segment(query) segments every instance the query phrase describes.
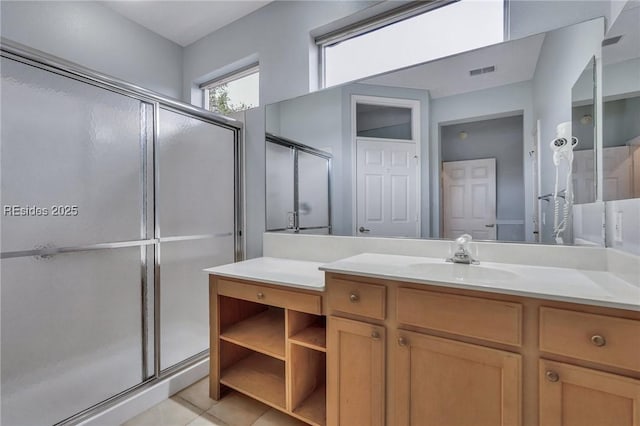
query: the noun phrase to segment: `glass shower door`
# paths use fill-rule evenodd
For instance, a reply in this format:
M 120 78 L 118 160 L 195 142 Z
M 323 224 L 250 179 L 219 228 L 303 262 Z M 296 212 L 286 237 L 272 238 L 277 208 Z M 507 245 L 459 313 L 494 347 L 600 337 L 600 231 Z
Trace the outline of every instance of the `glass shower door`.
M 208 280 L 204 268 L 233 262 L 235 255 L 235 209 L 234 205 L 235 183 L 235 139 L 233 131 L 199 119 L 161 108 L 159 115 L 159 126 L 156 169 L 157 177 L 156 187 L 157 237 L 160 241 L 157 255 L 159 269 L 160 331 L 160 369 L 164 370 L 209 349 Z
M 151 106 L 132 98 L 6 58 L 2 58 L 1 130 L 2 218 L 1 357 L 2 423 L 15 426 L 56 423 L 140 383 L 148 376 L 143 367 L 151 355 L 143 351 L 144 325 L 142 295 L 147 272 L 144 256 L 147 233 L 143 212 L 146 208 L 144 162 L 151 138 L 153 117 Z

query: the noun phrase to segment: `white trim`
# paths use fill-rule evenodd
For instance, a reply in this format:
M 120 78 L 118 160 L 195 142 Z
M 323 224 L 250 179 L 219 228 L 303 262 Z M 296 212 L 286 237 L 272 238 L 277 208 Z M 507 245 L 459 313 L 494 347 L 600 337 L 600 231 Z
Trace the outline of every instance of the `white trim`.
M 417 159 L 416 164 L 416 215 L 417 213 L 416 230 L 417 238 L 421 238 L 422 227 L 421 222 L 422 213 L 421 192 L 421 123 L 420 100 L 360 95 L 351 95 L 351 101 L 350 105 L 351 113 L 351 125 L 350 134 L 351 156 L 352 220 L 352 235 L 358 236 L 357 230 L 358 226 L 357 203 L 357 140 L 382 141 L 409 143 L 415 143 Z M 356 117 L 356 107 L 357 103 L 363 103 L 367 104 L 411 108 L 411 125 L 412 139 L 406 140 L 366 137 L 357 138 Z
M 200 84 L 199 87 L 200 89 L 205 90 L 225 84 L 230 82 L 235 81 L 248 76 L 259 72 L 260 68 L 258 63 L 254 63 L 247 66 L 231 72 L 219 77 L 212 79 Z

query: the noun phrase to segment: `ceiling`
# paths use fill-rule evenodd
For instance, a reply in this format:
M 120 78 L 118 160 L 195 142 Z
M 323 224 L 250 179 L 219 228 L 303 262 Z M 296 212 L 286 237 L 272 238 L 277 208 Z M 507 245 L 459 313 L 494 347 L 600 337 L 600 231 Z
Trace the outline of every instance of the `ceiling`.
M 270 3 L 272 1 L 246 1 L 242 0 L 228 1 L 211 0 L 205 1 L 188 1 L 136 0 L 132 1 L 104 1 L 102 4 L 129 19 L 166 38 L 184 47 L 196 41 L 214 31 Z
M 429 91 L 432 98 L 437 98 L 531 80 L 533 77 L 544 38 L 544 33 L 509 42 L 497 44 L 393 72 L 360 81 L 361 83 L 423 89 Z M 490 66 L 495 66 L 494 72 L 474 76 L 470 76 L 469 71 Z

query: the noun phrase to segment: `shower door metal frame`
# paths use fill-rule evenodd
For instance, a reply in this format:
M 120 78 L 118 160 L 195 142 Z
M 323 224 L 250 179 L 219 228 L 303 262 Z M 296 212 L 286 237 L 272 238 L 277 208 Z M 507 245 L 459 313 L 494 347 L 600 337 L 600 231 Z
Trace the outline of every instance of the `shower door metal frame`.
M 0 40 L 0 56 L 87 84 L 135 99 L 153 108 L 153 121 L 152 138 L 146 137 L 144 141 L 141 172 L 142 193 L 143 197 L 141 215 L 141 238 L 137 240 L 6 252 L 0 252 L 0 259 L 36 256 L 45 257 L 66 253 L 133 247 L 140 247 L 141 287 L 142 343 L 142 379 L 140 383 L 63 420 L 55 425 L 70 425 L 79 423 L 119 403 L 125 399 L 209 357 L 209 349 L 194 355 L 164 370 L 160 370 L 160 270 L 159 245 L 161 241 L 190 240 L 219 236 L 214 234 L 204 235 L 158 238 L 159 230 L 156 195 L 159 184 L 156 173 L 157 161 L 156 148 L 158 141 L 159 112 L 161 108 L 203 121 L 232 131 L 234 144 L 234 261 L 244 260 L 242 224 L 244 215 L 243 196 L 243 157 L 242 122 L 179 101 L 141 87 L 9 40 L 3 37 Z M 148 275 L 149 268 L 148 247 L 153 245 L 153 285 L 154 297 L 153 328 L 154 366 L 152 375 L 148 375 L 148 346 L 147 293 L 150 282 Z M 147 219 L 149 207 L 153 210 L 152 224 Z M 148 196 L 148 186 L 152 192 L 151 202 Z
M 294 158 L 293 185 L 293 212 L 294 216 L 293 220 L 294 224 L 293 228 L 285 228 L 265 229 L 269 232 L 293 231 L 298 234 L 301 231 L 327 229 L 329 234 L 332 234 L 332 213 L 331 192 L 332 188 L 331 183 L 332 159 L 332 155 L 326 152 L 280 136 L 276 136 L 270 133 L 266 133 L 265 136 L 267 142 L 293 149 Z M 299 183 L 298 152 L 301 151 L 327 160 L 327 193 L 328 219 L 327 226 L 299 227 Z M 265 228 L 268 222 L 267 219 L 267 212 L 265 208 Z M 266 178 L 265 181 L 265 194 L 267 193 L 266 188 Z

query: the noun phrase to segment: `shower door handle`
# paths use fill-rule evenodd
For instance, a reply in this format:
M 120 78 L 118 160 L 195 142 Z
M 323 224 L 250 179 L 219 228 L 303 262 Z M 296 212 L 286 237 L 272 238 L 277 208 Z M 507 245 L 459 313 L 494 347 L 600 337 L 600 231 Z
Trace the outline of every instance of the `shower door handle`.
M 362 225 L 359 229 L 359 232 L 363 233 L 367 233 L 370 232 L 370 229 L 364 228 Z

